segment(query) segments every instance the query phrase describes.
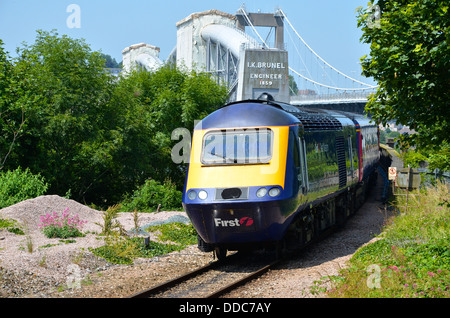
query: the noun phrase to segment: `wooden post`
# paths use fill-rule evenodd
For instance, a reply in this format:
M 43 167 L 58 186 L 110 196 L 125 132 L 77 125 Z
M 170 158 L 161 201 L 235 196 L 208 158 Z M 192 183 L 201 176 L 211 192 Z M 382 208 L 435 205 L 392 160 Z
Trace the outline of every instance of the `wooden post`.
M 406 201 L 405 210 L 405 214 L 407 214 L 408 206 L 408 198 L 410 182 L 411 174 L 412 171 L 410 165 L 408 165 L 408 169 L 407 180 L 406 185 L 407 183 L 406 192 Z

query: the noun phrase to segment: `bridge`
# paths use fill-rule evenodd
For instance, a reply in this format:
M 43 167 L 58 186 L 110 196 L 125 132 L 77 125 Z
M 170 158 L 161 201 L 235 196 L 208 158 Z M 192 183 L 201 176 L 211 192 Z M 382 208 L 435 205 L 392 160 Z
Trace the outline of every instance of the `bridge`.
M 368 95 L 375 91 L 376 86 L 365 83 L 341 72 L 323 59 L 307 44 L 296 30 L 282 9 L 278 9 L 273 13 L 249 13 L 243 4 L 234 15 L 216 10 L 194 13 L 177 23 L 177 44 L 164 62 L 159 57 L 159 48 L 149 44 L 142 43 L 129 46 L 122 51 L 124 72 L 128 72 L 134 67 L 141 67 L 151 72 L 166 63 L 174 63 L 178 66 L 209 72 L 220 83 L 228 86 L 229 101 L 242 100 L 256 98 L 263 92 L 271 93 L 277 100 L 301 106 L 325 108 L 363 113 Z M 257 29 L 268 28 L 269 34 L 264 38 Z M 292 48 L 289 55 L 286 46 Z M 285 39 L 291 41 L 286 44 Z M 269 44 L 269 39 L 274 40 Z

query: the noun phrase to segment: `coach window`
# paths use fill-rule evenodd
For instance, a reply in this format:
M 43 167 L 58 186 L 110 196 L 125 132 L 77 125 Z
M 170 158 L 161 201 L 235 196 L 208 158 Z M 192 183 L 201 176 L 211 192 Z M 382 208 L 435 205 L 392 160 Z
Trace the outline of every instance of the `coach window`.
M 301 173 L 300 153 L 299 140 L 295 135 L 293 131 L 292 132 L 291 130 L 289 139 L 290 145 L 290 147 L 292 147 L 293 156 L 293 160 L 295 168 L 295 175 L 296 175 L 300 185 L 301 187 L 303 184 L 303 179 Z
M 354 168 L 353 159 L 353 154 L 352 139 L 350 134 L 348 137 L 348 149 L 350 161 L 350 165 L 351 173 L 352 179 L 353 177 Z
M 300 158 L 301 181 L 301 185 L 302 191 L 304 194 L 309 190 L 308 169 L 306 153 L 306 146 L 305 139 L 302 137 L 298 137 L 298 141 Z

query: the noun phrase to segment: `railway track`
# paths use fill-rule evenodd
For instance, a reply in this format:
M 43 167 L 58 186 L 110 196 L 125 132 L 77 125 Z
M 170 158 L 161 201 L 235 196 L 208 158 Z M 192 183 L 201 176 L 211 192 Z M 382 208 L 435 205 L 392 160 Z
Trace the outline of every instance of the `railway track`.
M 236 288 L 262 275 L 270 269 L 292 256 L 327 237 L 337 229 L 336 225 L 325 230 L 306 244 L 299 246 L 288 244 L 283 246 L 282 251 L 275 250 L 276 257 L 271 257 L 271 253 L 265 253 L 264 251 L 248 253 L 249 254 L 237 253 L 233 254 L 220 261 L 215 261 L 163 283 L 143 291 L 131 295 L 130 298 L 215 298 L 227 293 Z
M 243 255 L 236 253 L 221 261 L 215 261 L 197 269 L 158 285 L 130 296 L 130 298 L 216 298 L 230 291 L 263 274 L 281 260 L 267 259 L 267 255 L 259 255 L 255 254 Z
M 221 261 L 217 260 L 192 271 L 184 274 L 143 291 L 131 295 L 130 298 L 216 298 L 262 275 L 270 269 L 292 256 L 308 247 L 312 244 L 321 240 L 335 231 L 336 227 L 331 227 L 310 242 L 302 246 L 285 246 L 282 252 L 276 250 L 271 253 L 264 250 L 254 251 L 250 253 L 236 253 L 232 254 Z

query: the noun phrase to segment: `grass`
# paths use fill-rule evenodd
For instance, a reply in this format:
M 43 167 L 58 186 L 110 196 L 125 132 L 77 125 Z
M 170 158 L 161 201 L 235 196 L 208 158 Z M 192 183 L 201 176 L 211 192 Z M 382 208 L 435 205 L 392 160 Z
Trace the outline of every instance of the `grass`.
M 94 254 L 105 259 L 110 262 L 121 264 L 132 264 L 134 258 L 143 257 L 152 257 L 166 254 L 175 251 L 181 250 L 192 244 L 196 243 L 197 235 L 194 228 L 191 224 L 175 223 L 169 223 L 145 229 L 150 232 L 158 232 L 157 236 L 160 241 L 165 243 L 151 241 L 146 246 L 144 237 L 135 237 L 129 238 L 121 236 L 117 233 L 109 235 L 105 238 L 105 245 L 95 249 L 90 249 Z
M 25 235 L 24 231 L 19 226 L 17 221 L 10 219 L 1 219 L 0 217 L 0 229 L 3 228 L 12 233 L 19 235 Z
M 446 298 L 450 297 L 450 216 L 449 191 L 446 185 L 437 183 L 436 187 L 423 190 L 415 196 L 409 195 L 408 210 L 404 212 L 406 196 L 397 196 L 395 207 L 403 212 L 399 215 L 389 220 L 378 240 L 361 248 L 354 254 L 346 268 L 342 269 L 338 275 L 330 277 L 324 277 L 311 288 L 313 292 L 325 292 L 329 297 L 360 298 Z M 325 287 L 327 282 L 331 287 Z
M 192 224 L 185 224 L 176 222 L 178 223 L 170 223 L 159 225 L 149 227 L 149 228 L 144 229 L 150 233 L 160 232 L 157 235 L 158 240 L 162 242 L 167 241 L 175 242 L 180 245 L 184 248 L 190 245 L 197 244 L 197 234 Z

